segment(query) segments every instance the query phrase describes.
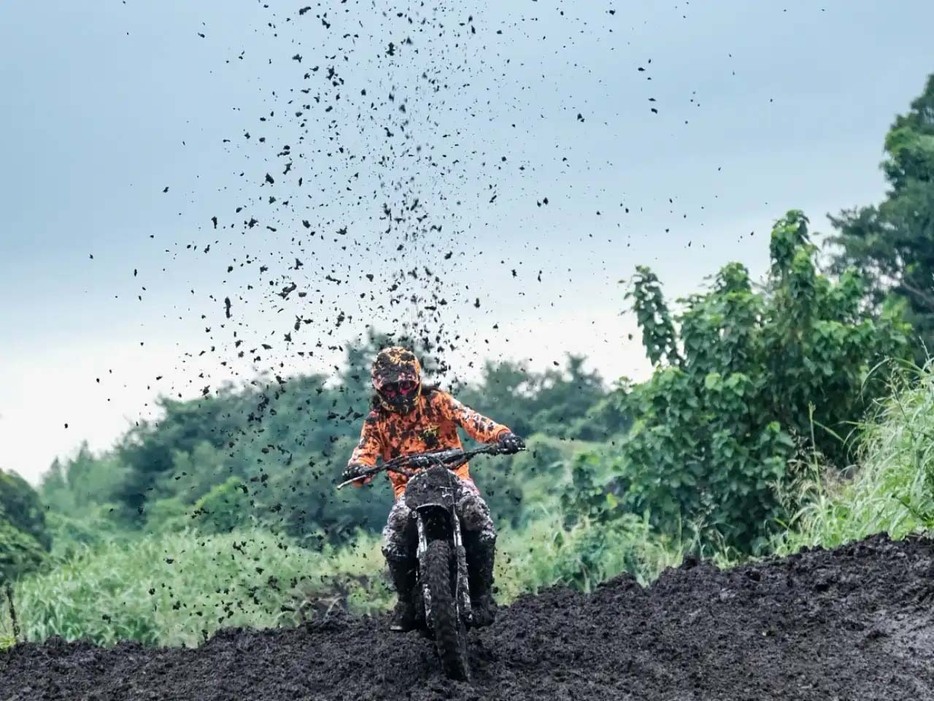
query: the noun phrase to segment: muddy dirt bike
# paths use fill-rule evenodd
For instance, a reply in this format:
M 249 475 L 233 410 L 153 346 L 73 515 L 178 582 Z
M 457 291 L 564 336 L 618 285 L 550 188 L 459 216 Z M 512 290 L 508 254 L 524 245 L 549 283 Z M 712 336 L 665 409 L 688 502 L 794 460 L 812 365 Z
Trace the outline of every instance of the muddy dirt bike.
M 468 681 L 470 676 L 466 633 L 472 622 L 472 617 L 466 551 L 462 540 L 461 523 L 455 512 L 456 476 L 453 471 L 475 456 L 482 454 L 507 454 L 499 445 L 493 444 L 469 450 L 453 449 L 404 456 L 388 461 L 338 485 L 338 489 L 353 482 L 368 478 L 384 470 L 397 472 L 409 477 L 403 497 L 415 516 L 417 535 L 417 563 L 416 584 L 413 588 L 414 608 L 418 620 L 423 623 L 434 640 L 446 677 Z

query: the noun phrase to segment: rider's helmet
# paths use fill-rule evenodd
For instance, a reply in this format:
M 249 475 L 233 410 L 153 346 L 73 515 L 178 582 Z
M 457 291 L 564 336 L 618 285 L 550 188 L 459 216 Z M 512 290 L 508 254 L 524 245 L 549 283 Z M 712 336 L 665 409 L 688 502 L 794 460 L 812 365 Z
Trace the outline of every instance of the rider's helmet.
M 371 377 L 373 387 L 380 402 L 388 410 L 400 413 L 406 413 L 412 410 L 421 391 L 421 369 L 419 361 L 412 351 L 398 346 L 381 349 L 373 363 Z

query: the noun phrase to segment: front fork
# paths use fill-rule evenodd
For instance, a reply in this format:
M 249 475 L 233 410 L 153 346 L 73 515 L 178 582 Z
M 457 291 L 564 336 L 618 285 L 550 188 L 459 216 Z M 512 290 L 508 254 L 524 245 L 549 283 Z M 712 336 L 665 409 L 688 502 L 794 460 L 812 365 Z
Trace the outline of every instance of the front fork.
M 454 597 L 458 616 L 467 624 L 472 623 L 472 612 L 470 598 L 466 551 L 463 544 L 460 521 L 456 514 L 452 514 L 450 520 L 453 526 L 452 540 L 456 559 L 456 575 Z M 428 544 L 428 540 L 423 519 L 420 514 L 416 514 L 417 535 L 418 539 L 417 550 L 417 555 L 420 571 L 424 571 Z M 424 603 L 425 621 L 431 628 L 431 598 L 429 589 L 426 582 L 421 581 L 422 598 Z

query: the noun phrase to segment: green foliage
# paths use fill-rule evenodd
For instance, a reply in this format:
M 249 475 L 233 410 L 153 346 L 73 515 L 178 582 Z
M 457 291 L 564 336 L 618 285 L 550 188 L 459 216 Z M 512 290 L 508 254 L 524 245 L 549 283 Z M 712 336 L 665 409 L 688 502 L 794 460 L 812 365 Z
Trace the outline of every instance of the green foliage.
M 145 509 L 146 521 L 143 530 L 148 533 L 177 533 L 185 530 L 193 525 L 193 521 L 197 518 L 196 505 L 190 505 L 175 496 L 155 500 L 149 503 Z M 200 522 L 202 532 L 213 532 L 208 518 L 203 518 Z
M 214 487 L 196 503 L 194 514 L 199 532 L 206 533 L 222 533 L 244 528 L 251 525 L 251 501 L 247 485 L 239 477 L 230 477 L 228 480 Z
M 526 364 L 513 361 L 485 362 L 478 385 L 455 388 L 459 398 L 466 404 L 510 426 L 518 435 L 525 436 L 540 433 L 558 438 L 593 441 L 606 440 L 627 430 L 629 421 L 618 399 L 619 390 L 608 391 L 598 372 L 584 370 L 585 358 L 569 354 L 566 359 L 566 366 L 553 368 L 540 373 L 530 371 Z
M 101 495 L 109 495 L 115 484 L 119 484 L 124 478 L 126 467 L 117 460 L 115 455 L 109 454 L 95 456 L 84 441 L 75 456 L 65 462 L 54 460 L 49 471 L 44 476 L 39 491 L 42 503 L 48 507 L 48 511 L 78 519 L 95 516 L 101 504 Z
M 649 585 L 665 568 L 679 565 L 685 552 L 677 541 L 655 534 L 649 522 L 632 514 L 625 514 L 611 521 L 595 521 L 588 518 L 577 519 L 572 526 L 567 526 L 568 515 L 557 508 L 533 521 L 520 531 L 505 530 L 501 535 L 496 570 L 497 599 L 505 605 L 520 595 L 539 592 L 554 586 L 566 586 L 590 593 L 600 583 L 624 573 L 631 575 L 643 586 Z
M 359 529 L 378 534 L 393 500 L 387 484 L 378 481 L 373 489 L 334 491 L 335 483 L 355 444 L 370 398 L 369 369 L 377 349 L 391 342 L 387 336 L 371 332 L 362 341 L 346 346 L 346 362 L 333 381 L 321 374 L 290 377 L 262 376 L 239 387 L 228 385 L 207 396 L 192 401 L 160 400 L 162 415 L 158 420 L 138 425 L 123 438 L 116 451 L 95 457 L 84 445 L 73 459 L 55 463 L 40 488 L 52 511 L 65 518 L 56 520 L 59 527 L 88 543 L 94 539 L 79 525 L 93 520 L 97 528 L 154 533 L 177 532 L 191 526 L 207 534 L 254 523 L 316 547 L 323 540 L 337 545 Z M 585 371 L 583 358 L 570 357 L 566 367 L 535 374 L 511 363 L 487 364 L 481 383 L 462 388 L 461 400 L 509 425 L 526 438 L 538 431 L 570 445 L 577 439 L 601 440 L 626 429 L 621 391 L 605 389 L 599 375 Z M 536 466 L 518 457 L 515 470 L 495 463 L 477 465 L 477 476 L 499 521 L 517 526 L 524 521 L 524 503 L 538 503 Z M 230 502 L 221 521 L 213 525 L 203 509 L 210 500 L 214 512 L 222 505 L 213 502 L 219 494 Z M 420 341 L 427 374 L 441 365 Z
M 12 618 L 13 606 L 9 599 L 11 588 L 5 585 L 0 591 L 0 653 L 16 644 L 18 629 Z
M 109 504 L 102 504 L 89 511 L 86 515 L 78 517 L 52 511 L 48 512 L 48 527 L 53 539 L 53 546 L 51 552 L 52 559 L 57 562 L 65 560 L 84 547 L 97 546 L 109 543 L 123 543 L 132 535 L 113 519 L 115 507 Z
M 10 522 L 0 519 L 0 585 L 28 573 L 38 570 L 46 563 L 48 554 L 39 542 L 31 535 L 14 527 Z
M 38 494 L 21 476 L 0 470 L 0 521 L 5 521 L 14 528 L 27 534 L 37 541 L 46 551 L 51 547 L 51 538 L 46 527 L 44 507 Z
M 118 460 L 129 467 L 112 492 L 113 499 L 122 506 L 122 517 L 130 524 L 142 524 L 145 519 L 145 506 L 147 502 L 172 496 L 173 490 L 165 479 L 171 477 L 177 459 L 206 443 L 217 450 L 222 449 L 232 440 L 242 423 L 242 417 L 252 416 L 251 394 L 236 395 L 231 387 L 225 387 L 215 396 L 209 395 L 195 401 L 180 401 L 162 397 L 155 402 L 164 415 L 158 422 L 141 421 L 122 440 L 117 453 Z
M 782 512 L 775 489 L 786 477 L 786 467 L 797 443 L 811 443 L 837 465 L 846 458 L 839 436 L 882 388 L 882 378 L 869 375 L 874 364 L 885 357 L 906 352 L 905 326 L 892 314 L 873 315 L 861 308 L 862 281 L 850 272 L 835 284 L 818 272 L 804 214 L 792 210 L 773 228 L 770 253 L 772 263 L 765 291 L 755 292 L 744 267 L 735 263 L 722 268 L 711 290 L 688 298 L 685 309 L 672 320 L 651 270 L 640 268 L 628 297 L 634 299 L 647 353 L 657 367 L 651 380 L 632 389 L 626 402 L 636 422 L 617 455 L 615 491 L 621 494 L 627 511 L 649 514 L 653 525 L 671 536 L 685 523 L 696 529 L 698 544 L 716 543 L 750 552 L 758 549 Z M 815 424 L 823 429 L 812 433 Z
M 610 464 L 601 457 L 607 451 L 594 451 L 578 453 L 570 463 L 570 482 L 561 492 L 559 502 L 565 517 L 564 527 L 568 527 L 580 522 L 588 521 L 602 526 L 614 523 L 622 514 L 619 501 L 613 490 L 614 483 L 616 476 Z
M 934 73 L 928 77 L 923 93 L 912 101 L 908 113 L 897 116 L 884 140 L 885 158 L 881 166 L 890 187 L 885 200 L 878 205 L 844 210 L 832 221 L 838 233 L 830 239 L 836 271 L 854 268 L 864 273 L 872 283 L 870 299 L 878 304 L 891 297 L 904 303 L 915 330 L 928 349 L 934 347 Z M 915 358 L 922 360 L 924 352 L 919 344 Z
M 526 440 L 527 450 L 508 459 L 478 460 L 472 464 L 471 473 L 474 480 L 488 504 L 494 519 L 499 527 L 519 528 L 553 509 L 557 504 L 559 487 L 567 478 L 567 461 L 581 451 L 592 448 L 594 444 L 578 441 L 564 440 L 534 433 Z
M 24 637 L 34 642 L 57 634 L 68 640 L 84 638 L 101 645 L 112 645 L 123 639 L 163 645 L 197 645 L 220 628 L 242 626 L 261 628 L 293 624 L 340 606 L 364 613 L 389 604 L 388 591 L 382 577 L 382 557 L 377 539 L 361 535 L 352 549 L 337 552 L 327 547 L 315 553 L 263 531 L 244 531 L 222 535 L 200 536 L 190 532 L 145 537 L 122 546 L 89 548 L 52 572 L 19 581 L 15 596 Z
M 148 536 L 124 543 L 84 549 L 51 572 L 21 580 L 16 589 L 18 615 L 25 640 L 37 642 L 57 634 L 68 640 L 84 638 L 105 647 L 126 639 L 161 645 L 196 645 L 221 628 L 243 626 L 262 628 L 290 625 L 327 614 L 337 608 L 360 614 L 384 612 L 394 603 L 377 537 L 359 532 L 343 546 L 311 551 L 260 529 L 209 536 L 189 532 Z M 561 512 L 554 510 L 520 530 L 505 529 L 500 535 L 496 574 L 496 597 L 505 605 L 520 595 L 560 584 L 590 591 L 599 583 L 626 571 L 647 585 L 666 567 L 678 565 L 683 553 L 676 545 L 652 535 L 648 522 L 630 515 L 607 526 L 583 520 L 566 529 Z
M 819 455 L 810 461 L 809 468 L 789 489 L 800 507 L 789 521 L 787 530 L 776 535 L 771 547 L 778 553 L 787 554 L 806 546 L 835 547 L 882 531 L 894 538 L 901 538 L 914 532 L 931 532 L 934 528 L 934 365 L 929 364 L 922 368 L 906 368 L 893 377 L 891 394 L 878 403 L 872 417 L 861 425 L 859 435 L 859 468 L 848 475 L 841 475 L 821 464 Z
M 47 528 L 44 510 L 38 494 L 20 475 L 0 470 L 0 585 L 41 568 L 46 562 L 52 540 Z

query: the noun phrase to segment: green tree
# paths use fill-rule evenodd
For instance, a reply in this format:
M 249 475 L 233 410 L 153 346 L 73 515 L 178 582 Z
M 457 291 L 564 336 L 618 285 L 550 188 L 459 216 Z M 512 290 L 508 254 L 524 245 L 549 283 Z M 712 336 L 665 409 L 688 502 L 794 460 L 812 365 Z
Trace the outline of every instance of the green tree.
M 776 223 L 771 236 L 771 267 L 764 290 L 755 291 L 745 268 L 736 262 L 723 267 L 709 291 L 689 297 L 681 314 L 670 314 L 656 278 L 648 268 L 640 267 L 627 297 L 634 299 L 647 353 L 657 368 L 649 381 L 634 387 L 626 400 L 636 421 L 616 457 L 617 484 L 606 490 L 621 495 L 619 511 L 649 512 L 654 526 L 672 536 L 687 524 L 695 524 L 700 542 L 722 542 L 746 551 L 755 551 L 782 511 L 774 487 L 786 478 L 787 464 L 797 446 L 816 449 L 842 467 L 847 455 L 839 437 L 861 415 L 872 398 L 885 390 L 883 373 L 869 373 L 879 360 L 907 353 L 907 326 L 892 309 L 876 314 L 861 307 L 864 285 L 857 273 L 848 270 L 837 283 L 819 273 L 804 214 L 794 210 Z
M 39 570 L 47 560 L 47 552 L 34 537 L 23 531 L 19 530 L 7 521 L 0 518 L 0 584 L 17 578 L 22 575 Z
M 912 101 L 908 113 L 897 116 L 884 140 L 885 157 L 881 166 L 889 186 L 885 199 L 878 205 L 843 210 L 837 217 L 830 217 L 837 234 L 828 238 L 836 272 L 854 268 L 862 272 L 871 284 L 869 298 L 877 305 L 890 296 L 907 304 L 907 317 L 929 350 L 934 348 L 934 73 L 928 77 L 923 93 Z M 924 360 L 924 351 L 919 344 L 916 351 L 916 359 Z
M 119 457 L 129 468 L 114 489 L 115 499 L 123 505 L 123 517 L 131 524 L 139 525 L 145 521 L 145 505 L 147 501 L 173 496 L 166 488 L 165 477 L 171 475 L 178 453 L 192 451 L 200 444 L 206 442 L 220 450 L 229 444 L 257 409 L 250 400 L 256 400 L 252 393 L 236 394 L 231 388 L 216 396 L 207 396 L 194 401 L 175 400 L 163 397 L 156 401 L 164 416 L 156 422 L 141 421 L 122 440 L 118 450 Z
M 513 361 L 494 362 L 489 360 L 484 362 L 479 382 L 475 385 L 455 385 L 451 389 L 458 399 L 468 406 L 508 426 L 519 435 L 528 436 L 534 431 L 533 421 L 537 408 L 535 399 L 540 385 L 539 376 L 528 371 L 526 364 Z
M 586 357 L 568 354 L 565 366 L 552 368 L 542 372 L 529 371 L 527 364 L 514 361 L 485 362 L 480 380 L 476 385 L 454 388 L 455 392 L 464 403 L 509 426 L 517 434 L 527 437 L 539 432 L 558 438 L 593 441 L 605 440 L 626 430 L 631 422 L 620 401 L 621 389 L 608 390 L 599 372 L 585 370 Z
M 230 484 L 241 485 L 243 518 L 306 542 L 342 542 L 359 530 L 380 532 L 393 499 L 387 485 L 378 482 L 374 489 L 335 491 L 336 482 L 354 446 L 371 397 L 369 368 L 378 349 L 395 342 L 418 349 L 429 383 L 441 365 L 440 350 L 371 330 L 362 340 L 344 346 L 345 362 L 333 375 L 311 374 L 283 377 L 270 372 L 235 387 L 227 384 L 215 393 L 188 400 L 160 399 L 161 417 L 131 429 L 114 450 L 96 457 L 84 446 L 72 460 L 56 462 L 45 476 L 41 490 L 56 513 L 55 532 L 81 543 L 95 542 L 93 534 L 104 526 L 108 540 L 117 532 L 174 532 L 192 524 L 191 514 L 215 489 L 231 497 Z M 569 443 L 581 437 L 603 440 L 624 426 L 620 390 L 607 390 L 599 376 L 586 370 L 584 358 L 570 357 L 565 366 L 534 374 L 512 363 L 488 363 L 481 387 L 463 388 L 467 403 L 512 427 L 530 440 L 537 432 Z M 478 466 L 485 490 L 501 522 L 515 525 L 525 521 L 526 496 L 537 506 L 547 490 L 536 462 L 517 456 L 514 469 L 504 470 L 494 461 Z M 514 392 L 514 382 L 523 383 L 521 393 Z
M 46 525 L 44 507 L 37 492 L 21 477 L 14 473 L 0 470 L 0 582 L 13 579 L 21 575 L 39 568 L 44 562 L 51 547 L 51 538 Z
M 0 470 L 0 521 L 6 521 L 14 528 L 34 538 L 44 550 L 49 550 L 51 546 L 51 539 L 46 526 L 45 511 L 44 506 L 39 495 L 28 482 L 17 474 Z
M 231 477 L 224 482 L 215 486 L 196 503 L 193 514 L 198 530 L 208 534 L 228 533 L 234 530 L 252 525 L 252 506 L 249 488 L 239 477 Z
M 41 500 L 51 510 L 63 515 L 74 518 L 85 518 L 96 512 L 103 500 L 109 497 L 115 483 L 119 483 L 127 469 L 113 454 L 95 455 L 89 449 L 87 443 L 83 442 L 75 455 L 64 462 L 56 458 L 45 475 L 39 489 Z

